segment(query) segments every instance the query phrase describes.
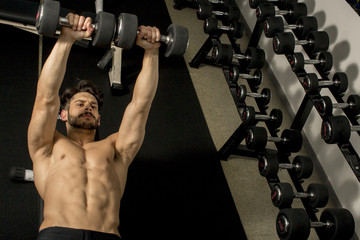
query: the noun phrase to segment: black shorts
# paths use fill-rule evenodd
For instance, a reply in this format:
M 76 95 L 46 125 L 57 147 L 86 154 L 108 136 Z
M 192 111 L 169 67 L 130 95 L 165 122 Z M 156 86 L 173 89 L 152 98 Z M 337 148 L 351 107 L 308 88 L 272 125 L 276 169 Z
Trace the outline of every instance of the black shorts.
M 44 229 L 40 231 L 38 235 L 37 240 L 118 240 L 122 239 L 118 236 L 114 234 L 112 234 L 100 232 L 88 230 L 76 229 L 60 227 L 50 227 Z

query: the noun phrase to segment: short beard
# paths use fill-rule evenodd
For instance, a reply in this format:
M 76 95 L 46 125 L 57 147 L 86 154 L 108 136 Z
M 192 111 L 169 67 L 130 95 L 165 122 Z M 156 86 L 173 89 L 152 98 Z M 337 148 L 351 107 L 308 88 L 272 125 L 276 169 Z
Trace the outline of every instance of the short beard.
M 97 119 L 95 119 L 95 123 L 91 122 L 78 122 L 79 117 L 74 116 L 69 114 L 68 117 L 68 121 L 69 125 L 75 128 L 83 129 L 88 130 L 93 130 L 97 129 Z

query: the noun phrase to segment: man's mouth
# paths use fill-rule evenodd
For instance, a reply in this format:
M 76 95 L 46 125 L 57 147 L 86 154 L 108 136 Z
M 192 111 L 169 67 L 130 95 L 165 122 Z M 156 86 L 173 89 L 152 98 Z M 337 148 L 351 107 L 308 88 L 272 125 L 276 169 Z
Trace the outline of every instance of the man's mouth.
M 95 120 L 95 116 L 90 113 L 84 113 L 79 116 L 81 117 L 90 118 L 94 118 Z

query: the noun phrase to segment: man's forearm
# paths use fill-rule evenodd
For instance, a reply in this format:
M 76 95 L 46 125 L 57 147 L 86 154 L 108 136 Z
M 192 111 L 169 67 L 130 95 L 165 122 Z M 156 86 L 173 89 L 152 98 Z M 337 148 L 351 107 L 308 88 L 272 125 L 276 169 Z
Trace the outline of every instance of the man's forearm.
M 146 50 L 144 55 L 142 69 L 136 81 L 133 96 L 133 101 L 147 105 L 151 105 L 155 95 L 157 89 L 158 83 L 158 69 L 159 63 L 158 65 L 159 58 L 158 53 L 159 49 L 154 49 L 150 50 Z
M 47 97 L 57 96 L 65 74 L 67 62 L 69 55 L 73 42 L 64 39 L 60 37 L 53 48 L 43 67 L 38 84 L 38 93 L 46 93 Z

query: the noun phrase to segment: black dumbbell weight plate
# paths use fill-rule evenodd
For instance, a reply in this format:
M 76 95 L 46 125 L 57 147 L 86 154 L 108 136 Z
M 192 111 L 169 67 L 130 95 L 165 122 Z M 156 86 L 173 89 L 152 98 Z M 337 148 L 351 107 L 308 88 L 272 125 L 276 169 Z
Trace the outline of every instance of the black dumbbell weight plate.
M 269 88 L 263 88 L 262 92 L 261 90 L 261 95 L 264 97 L 257 99 L 257 100 L 260 105 L 264 106 L 268 104 L 269 104 L 271 97 L 271 92 Z
M 284 23 L 282 17 L 268 17 L 264 22 L 264 30 L 265 36 L 269 38 L 274 37 L 276 33 L 283 32 L 284 30 Z
M 256 69 L 253 74 L 256 78 L 255 78 L 250 81 L 250 84 L 253 86 L 259 86 L 262 82 L 262 71 L 258 69 Z
M 253 68 L 260 69 L 264 66 L 265 62 L 265 54 L 264 50 L 252 47 L 249 47 L 245 52 L 245 56 L 249 57 L 251 58 L 246 60 L 248 61 L 247 67 L 249 68 Z
M 339 116 L 330 116 L 326 117 L 322 123 L 321 130 L 321 136 L 324 140 L 326 143 L 330 144 L 341 143 L 345 142 L 349 140 L 351 134 L 351 130 L 350 125 L 347 118 L 345 116 L 341 115 Z
M 305 69 L 304 68 L 305 61 L 304 57 L 302 53 L 298 52 L 299 53 L 295 53 L 289 57 L 289 61 L 292 71 L 294 71 L 296 73 L 301 71 Z
M 332 110 L 333 110 L 331 98 L 327 96 L 323 96 L 319 101 L 317 104 L 317 108 L 321 116 L 327 116 L 332 114 Z
M 349 108 L 350 110 L 352 115 L 356 115 L 360 114 L 360 96 L 358 95 L 353 94 L 349 95 L 349 96 L 347 100 L 347 102 L 350 106 Z
M 204 31 L 206 34 L 215 35 L 219 34 L 218 25 L 218 20 L 216 18 L 210 17 L 208 19 L 207 17 L 205 21 L 204 22 L 203 27 Z
M 38 11 L 36 17 L 36 27 L 39 34 L 45 36 L 52 37 L 55 35 L 58 25 L 60 10 L 60 2 L 57 1 L 45 0 L 44 3 L 39 5 Z
M 115 42 L 116 46 L 125 49 L 131 49 L 135 41 L 137 35 L 138 23 L 138 19 L 136 15 L 125 13 L 121 13 L 118 18 L 118 24 L 116 33 Z
M 94 34 L 93 33 L 92 45 L 98 47 L 108 47 L 113 39 L 113 37 L 115 33 L 115 17 L 113 14 L 105 12 L 100 11 L 97 15 L 95 21 L 96 19 L 96 28 Z
M 270 116 L 275 118 L 273 119 L 269 121 L 268 120 L 268 125 L 273 128 L 275 129 L 280 127 L 282 123 L 283 115 L 282 116 L 282 111 L 278 109 L 274 109 L 270 112 Z
M 313 183 L 309 185 L 307 189 L 307 193 L 313 194 L 313 197 L 310 197 L 309 203 L 312 208 L 321 208 L 326 206 L 328 202 L 329 197 L 329 193 L 327 188 L 326 186 L 322 184 L 317 184 Z
M 166 33 L 167 37 L 171 40 L 167 43 L 167 46 L 165 52 L 165 57 L 174 56 L 183 56 L 188 46 L 188 32 L 187 28 L 184 27 L 179 25 L 174 24 L 170 24 L 168 28 L 167 29 Z
M 242 85 L 241 85 L 237 87 L 236 102 L 239 103 L 243 103 L 245 101 L 247 92 L 246 86 Z M 241 116 L 242 119 L 244 112 L 246 111 L 244 111 Z
M 275 15 L 275 8 L 273 4 L 271 3 L 260 3 L 257 8 L 256 11 L 256 16 L 258 20 L 263 20 L 267 18 L 268 17 L 274 17 Z
M 333 63 L 333 57 L 331 53 L 329 52 L 323 51 L 321 52 L 320 53 L 318 59 L 323 62 L 320 63 L 320 69 L 324 72 L 330 71 L 332 69 Z
M 293 14 L 287 14 L 284 16 L 287 22 L 289 23 L 293 23 L 297 22 L 298 19 L 302 16 L 307 16 L 307 5 L 304 3 L 300 3 L 294 2 L 290 4 L 289 3 L 288 10 L 293 12 Z
M 274 154 L 268 154 L 259 157 L 258 165 L 258 169 L 261 176 L 268 177 L 276 177 L 279 169 L 279 161 L 276 155 L 275 157 Z
M 340 208 L 333 208 L 331 209 L 325 209 L 322 213 L 320 217 L 320 221 L 326 223 L 326 222 L 333 223 L 332 225 L 326 228 L 319 228 L 319 233 L 320 239 L 340 240 L 341 239 L 349 239 L 353 238 L 355 226 L 354 219 L 350 211 L 346 209 Z
M 241 116 L 241 120 L 242 120 L 244 125 L 252 125 L 255 121 L 255 117 L 256 113 L 254 107 L 248 106 L 246 106 L 243 110 Z
M 313 31 L 308 34 L 307 39 L 309 41 L 313 41 L 313 43 L 307 45 L 312 53 L 316 53 L 322 51 L 327 51 L 329 46 L 329 37 L 326 31 Z
M 312 16 L 302 16 L 298 18 L 297 24 L 302 26 L 294 31 L 298 33 L 297 35 L 299 36 L 299 39 L 305 39 L 310 32 L 313 31 L 317 31 L 318 29 L 318 23 L 316 17 Z
M 212 13 L 212 7 L 210 3 L 202 2 L 203 3 L 199 4 L 199 8 L 196 10 L 197 18 L 201 20 L 205 20 L 206 18 L 211 17 Z
M 346 73 L 342 72 L 338 72 L 334 74 L 333 79 L 336 83 L 328 88 L 334 91 L 339 94 L 342 93 L 343 93 L 347 90 L 348 86 L 348 78 Z
M 280 209 L 287 208 L 291 207 L 294 197 L 293 196 L 293 191 L 292 186 L 288 183 L 278 183 L 274 185 L 271 190 L 271 199 L 273 203 L 274 206 L 279 208 Z
M 315 93 L 317 93 L 319 90 L 319 81 L 316 74 L 314 73 L 310 73 L 303 76 L 302 85 L 304 88 L 305 92 L 310 94 Z
M 248 148 L 254 150 L 259 151 L 265 149 L 267 142 L 267 132 L 265 128 L 261 127 L 250 127 L 247 132 L 246 140 L 246 144 Z
M 295 165 L 299 165 L 299 169 L 296 169 L 296 177 L 299 179 L 305 179 L 309 178 L 312 174 L 313 170 L 313 163 L 310 157 L 300 156 L 299 155 L 295 157 L 293 163 Z
M 289 54 L 293 52 L 295 47 L 295 39 L 292 33 L 290 32 L 285 32 L 281 33 L 278 33 L 274 36 L 273 41 L 273 49 L 276 54 Z
M 225 44 L 221 44 L 221 42 L 220 41 L 216 41 L 213 48 L 212 55 L 212 59 L 213 59 L 215 64 L 219 64 L 230 65 L 232 61 L 233 57 L 233 50 L 231 46 L 232 45 Z
M 281 240 L 302 239 L 308 239 L 310 234 L 310 230 L 311 226 L 309 217 L 305 209 L 299 208 L 287 208 L 285 209 L 281 209 L 278 214 L 276 220 L 276 227 L 277 233 Z
M 236 38 L 238 39 L 243 37 L 244 28 L 245 28 L 243 23 L 236 21 L 235 21 L 230 25 L 232 26 L 234 30 L 232 30 L 229 34 L 231 37 Z

